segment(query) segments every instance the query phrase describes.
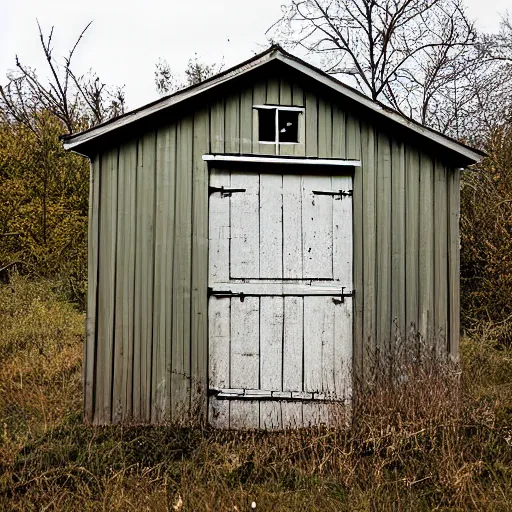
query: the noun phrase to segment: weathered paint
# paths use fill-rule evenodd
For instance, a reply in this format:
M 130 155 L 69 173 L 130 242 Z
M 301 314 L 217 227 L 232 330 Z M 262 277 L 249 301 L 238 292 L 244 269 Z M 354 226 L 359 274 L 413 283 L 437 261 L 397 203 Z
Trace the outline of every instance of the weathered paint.
M 459 331 L 459 262 L 458 227 L 459 205 L 459 172 L 450 164 L 421 146 L 413 134 L 403 134 L 359 114 L 354 105 L 327 94 L 306 79 L 258 75 L 258 79 L 231 92 L 219 88 L 207 101 L 168 119 L 162 117 L 148 129 L 135 126 L 118 142 L 107 145 L 92 158 L 89 240 L 89 280 L 85 374 L 85 419 L 90 422 L 161 422 L 176 419 L 197 405 L 205 418 L 204 400 L 208 378 L 207 280 L 208 268 L 208 163 L 201 159 L 205 153 L 275 154 L 275 146 L 259 144 L 252 136 L 258 121 L 252 106 L 270 101 L 284 105 L 305 106 L 304 144 L 287 148 L 286 155 L 361 160 L 361 166 L 353 171 L 354 331 L 354 369 L 363 371 L 366 350 L 393 343 L 397 334 L 404 336 L 417 329 L 440 349 L 457 356 Z M 280 412 L 283 423 L 292 423 L 300 412 Z M 292 315 L 300 315 L 290 297 L 283 306 Z M 259 402 L 248 402 L 244 411 L 254 415 Z M 314 413 L 303 412 L 305 420 Z

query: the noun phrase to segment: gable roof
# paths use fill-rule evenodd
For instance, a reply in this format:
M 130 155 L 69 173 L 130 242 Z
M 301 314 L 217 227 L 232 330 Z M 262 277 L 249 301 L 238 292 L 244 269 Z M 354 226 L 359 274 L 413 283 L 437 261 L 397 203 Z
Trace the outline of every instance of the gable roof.
M 375 101 L 353 88 L 343 83 L 319 69 L 290 54 L 277 45 L 273 45 L 269 49 L 238 65 L 214 76 L 198 84 L 191 86 L 134 110 L 78 133 L 63 136 L 64 148 L 78 152 L 84 144 L 88 144 L 114 131 L 161 111 L 175 106 L 189 99 L 246 74 L 271 62 L 276 61 L 283 63 L 361 105 L 378 115 L 387 119 L 442 147 L 463 157 L 473 163 L 479 162 L 486 154 L 482 151 L 475 149 L 406 117 L 382 103 Z

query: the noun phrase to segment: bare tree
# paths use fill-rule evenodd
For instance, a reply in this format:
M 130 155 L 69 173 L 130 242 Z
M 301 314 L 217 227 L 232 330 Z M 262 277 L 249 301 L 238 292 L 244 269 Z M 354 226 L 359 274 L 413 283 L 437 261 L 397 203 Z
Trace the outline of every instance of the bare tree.
M 42 243 L 46 246 L 47 240 L 48 199 L 50 195 L 49 187 L 55 180 L 54 172 L 55 160 L 62 149 L 51 121 L 57 119 L 62 126 L 62 132 L 72 133 L 78 130 L 87 128 L 122 113 L 125 106 L 124 92 L 122 88 L 109 88 L 92 72 L 82 75 L 77 75 L 72 68 L 73 58 L 78 47 L 91 23 L 84 28 L 71 49 L 60 64 L 54 56 L 53 42 L 54 26 L 46 38 L 38 22 L 39 37 L 42 49 L 48 65 L 49 77 L 45 79 L 40 78 L 35 70 L 24 64 L 16 56 L 16 70 L 8 75 L 9 81 L 5 87 L 0 87 L 0 118 L 7 125 L 22 125 L 30 130 L 35 136 L 39 153 L 38 165 L 34 170 L 41 183 L 40 197 L 42 202 Z
M 474 26 L 467 18 L 461 0 L 291 0 L 282 17 L 268 32 L 272 37 L 289 45 L 301 47 L 311 56 L 316 56 L 326 71 L 332 74 L 348 74 L 353 76 L 359 88 L 373 99 L 386 102 L 405 115 L 425 123 L 429 123 L 429 117 L 437 115 L 439 110 L 438 99 L 472 57 L 471 49 L 476 37 Z
M 155 66 L 154 78 L 157 91 L 161 96 L 172 93 L 178 90 L 201 82 L 222 71 L 225 63 L 215 64 L 208 64 L 201 61 L 196 53 L 193 58 L 189 59 L 187 66 L 184 73 L 185 77 L 183 78 L 172 70 L 170 64 L 165 60 L 160 59 Z
M 90 22 L 82 31 L 71 49 L 63 59 L 63 63 L 58 63 L 53 54 L 53 45 L 54 26 L 46 38 L 38 22 L 39 37 L 50 75 L 47 80 L 40 79 L 35 71 L 21 62 L 16 55 L 16 71 L 8 75 L 9 83 L 4 87 L 0 87 L 0 107 L 4 114 L 29 127 L 37 135 L 37 127 L 33 125 L 38 116 L 32 115 L 37 111 L 45 110 L 59 119 L 70 133 L 83 128 L 100 123 L 109 118 L 124 113 L 125 99 L 123 88 L 118 87 L 113 89 L 108 87 L 91 71 L 84 75 L 77 75 L 72 67 L 72 61 L 78 46 L 92 22 Z

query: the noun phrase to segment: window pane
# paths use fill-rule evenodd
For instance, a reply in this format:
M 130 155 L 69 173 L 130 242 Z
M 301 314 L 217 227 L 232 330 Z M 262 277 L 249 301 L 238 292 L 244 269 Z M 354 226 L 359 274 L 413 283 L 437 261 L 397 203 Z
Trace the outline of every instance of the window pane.
M 298 127 L 299 111 L 290 111 L 280 110 L 278 113 L 279 138 L 279 142 L 285 142 L 298 143 Z
M 275 125 L 275 109 L 258 109 L 259 123 L 259 141 L 264 142 L 276 142 Z

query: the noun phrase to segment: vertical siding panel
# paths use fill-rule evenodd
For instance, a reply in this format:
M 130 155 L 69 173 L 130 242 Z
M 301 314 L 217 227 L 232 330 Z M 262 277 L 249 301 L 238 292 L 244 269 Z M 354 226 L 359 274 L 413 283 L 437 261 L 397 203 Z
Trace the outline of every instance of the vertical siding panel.
M 403 142 L 392 141 L 392 188 L 391 195 L 392 207 L 391 218 L 392 226 L 391 230 L 392 242 L 392 253 L 391 286 L 392 299 L 391 302 L 391 318 L 393 322 L 391 333 L 391 341 L 392 343 L 405 336 L 406 332 L 405 309 L 405 275 L 406 267 L 405 244 L 406 222 L 405 199 L 405 152 Z
M 253 138 L 253 92 L 251 87 L 242 91 L 240 102 L 240 152 L 243 154 L 247 154 L 252 152 Z
M 232 94 L 225 100 L 225 153 L 240 153 L 240 94 Z
M 293 89 L 291 84 L 287 81 L 281 80 L 280 83 L 280 104 L 286 106 L 291 106 L 293 103 Z M 280 146 L 279 151 L 280 155 L 295 155 L 297 150 L 297 145 L 293 144 L 285 144 Z M 300 122 L 299 124 L 299 132 L 300 130 Z M 300 132 L 299 135 L 299 140 L 301 140 L 300 137 Z
M 378 141 L 377 182 L 377 282 L 377 344 L 383 349 L 390 348 L 391 325 L 392 321 L 391 314 L 391 292 L 392 286 L 391 263 L 391 254 L 392 250 L 391 243 L 391 151 L 389 138 L 379 132 Z
M 117 301 L 123 300 L 123 314 L 122 337 L 124 346 L 122 376 L 122 415 L 124 420 L 132 420 L 133 386 L 133 361 L 134 327 L 134 285 L 135 281 L 136 227 L 137 141 L 134 139 L 124 145 L 122 159 L 120 153 L 120 165 L 119 174 L 123 173 L 125 201 L 125 228 L 124 260 L 124 270 L 122 278 L 123 282 L 121 296 L 116 296 Z
M 259 131 L 258 126 L 258 114 L 257 110 L 253 110 L 253 153 L 258 154 L 263 154 L 272 155 L 276 153 L 275 144 L 259 144 L 258 137 Z M 253 105 L 264 105 L 267 101 L 267 82 L 260 82 L 253 85 Z
M 345 137 L 345 114 L 341 108 L 337 105 L 333 103 L 332 108 L 332 158 L 346 158 Z
M 177 419 L 171 416 L 174 392 L 173 383 L 173 359 L 174 348 L 177 342 L 174 336 L 173 314 L 176 298 L 174 295 L 174 282 L 175 278 L 174 271 L 176 244 L 176 233 L 180 228 L 176 224 L 176 206 L 177 189 L 176 185 L 177 177 L 177 128 L 175 123 L 169 127 L 169 151 L 166 155 L 165 163 L 168 186 L 166 190 L 166 195 L 168 204 L 167 235 L 167 244 L 165 248 L 165 288 L 161 289 L 166 298 L 165 305 L 165 362 L 166 402 L 165 420 Z
M 307 157 L 314 157 L 318 156 L 318 106 L 317 97 L 310 93 L 306 93 L 305 122 L 305 152 Z
M 210 152 L 214 154 L 225 153 L 225 110 L 224 99 L 221 99 L 212 104 L 210 108 L 210 132 L 211 136 L 210 143 Z
M 362 166 L 363 210 L 363 243 L 363 269 L 364 281 L 363 285 L 364 303 L 364 321 L 362 354 L 363 360 L 369 356 L 368 352 L 375 348 L 376 338 L 376 308 L 377 304 L 376 297 L 377 292 L 376 285 L 376 196 L 376 143 L 374 130 L 372 126 L 364 124 L 362 131 Z M 353 158 L 352 148 L 348 146 L 349 153 Z
M 345 116 L 346 129 L 345 130 L 345 145 L 347 149 L 346 159 L 353 159 L 358 160 L 361 158 L 361 154 L 362 148 L 367 146 L 361 145 L 361 134 L 360 121 L 351 113 L 347 113 Z
M 419 327 L 418 305 L 419 291 L 419 259 L 418 255 L 419 251 L 419 211 L 420 177 L 420 157 L 418 151 L 408 145 L 406 152 L 406 262 L 406 335 L 408 336 L 418 331 Z
M 86 330 L 86 341 L 84 353 L 84 417 L 86 422 L 91 423 L 94 419 L 94 412 L 95 394 L 98 389 L 95 385 L 96 371 L 96 351 L 98 344 L 96 328 L 99 249 L 100 187 L 100 165 L 101 159 L 100 155 L 96 155 L 91 161 L 90 174 L 88 233 L 88 284 Z
M 294 83 L 292 86 L 292 102 L 293 106 L 297 106 L 302 107 L 305 105 L 304 92 L 301 86 Z
M 126 192 L 127 176 L 125 172 L 126 144 L 122 144 L 119 151 L 118 170 L 117 211 L 117 232 L 115 278 L 114 302 L 115 316 L 114 332 L 115 340 L 112 371 L 113 386 L 112 405 L 112 423 L 118 423 L 124 418 L 125 392 L 123 385 L 123 370 L 126 363 L 125 359 L 128 349 L 128 340 L 125 336 L 124 328 L 126 303 L 123 299 L 123 290 L 125 279 L 125 269 L 127 262 L 125 258 L 129 234 L 127 201 L 129 197 Z
M 448 169 L 449 238 L 448 256 L 449 288 L 449 321 L 450 343 L 449 349 L 452 357 L 458 360 L 459 352 L 460 320 L 460 240 L 459 235 L 460 201 L 460 171 Z
M 195 112 L 194 122 L 193 157 L 193 199 L 192 222 L 192 290 L 191 321 L 192 377 L 192 406 L 197 408 L 201 414 L 202 419 L 206 419 L 207 364 L 208 340 L 207 295 L 208 277 L 208 173 L 207 164 L 202 159 L 204 148 L 208 147 L 208 113 L 205 109 Z M 239 112 L 236 108 L 236 116 L 238 120 Z
M 289 106 L 293 106 L 293 89 L 291 83 L 282 79 L 280 82 L 280 105 Z
M 98 370 L 99 374 L 97 400 L 98 398 L 98 414 L 96 420 L 100 423 L 110 423 L 112 418 L 111 400 L 112 396 L 112 370 L 114 343 L 114 325 L 115 319 L 114 309 L 116 238 L 117 216 L 117 162 L 118 152 L 116 148 L 104 153 L 102 165 L 102 183 L 100 200 L 103 207 L 100 222 L 100 234 L 102 241 L 99 254 L 98 301 Z
M 151 421 L 157 423 L 169 419 L 169 401 L 166 364 L 168 359 L 167 352 L 170 347 L 167 324 L 171 317 L 167 314 L 169 301 L 172 301 L 172 295 L 168 287 L 168 281 L 172 280 L 167 263 L 168 252 L 172 252 L 173 220 L 173 184 L 174 176 L 170 172 L 170 160 L 174 156 L 171 152 L 171 128 L 167 126 L 158 130 L 156 142 L 156 163 L 155 188 L 156 198 L 154 223 L 155 223 L 154 287 L 153 294 L 153 335 L 151 413 Z
M 420 195 L 419 202 L 420 212 L 419 235 L 419 331 L 425 338 L 430 345 L 431 342 L 434 304 L 433 300 L 434 286 L 434 252 L 433 191 L 434 187 L 433 178 L 433 163 L 431 157 L 425 153 L 421 153 L 420 158 Z
M 448 302 L 448 244 L 449 228 L 447 206 L 447 191 L 446 168 L 441 162 L 435 161 L 434 216 L 434 233 L 435 255 L 434 269 L 435 323 L 435 329 L 434 338 L 437 345 L 438 352 L 441 354 L 446 354 L 448 349 L 447 330 Z
M 186 412 L 189 405 L 190 352 L 191 262 L 191 241 L 192 185 L 191 180 L 193 123 L 192 118 L 188 117 L 181 120 L 178 127 L 177 138 L 176 200 L 175 205 L 175 221 L 176 225 L 175 238 L 175 254 L 173 274 L 173 311 L 172 315 L 173 329 L 173 342 L 172 365 L 173 377 L 171 385 L 172 391 L 172 413 L 173 419 Z
M 332 115 L 330 103 L 322 98 L 319 98 L 318 103 L 318 157 L 329 158 L 332 154 Z
M 363 363 L 364 329 L 363 323 L 364 319 L 364 304 L 366 299 L 364 295 L 364 268 L 363 259 L 364 255 L 363 246 L 364 229 L 363 222 L 363 216 L 364 206 L 366 199 L 366 192 L 363 187 L 363 177 L 366 172 L 366 158 L 362 167 L 354 168 L 353 187 L 353 273 L 354 289 L 355 293 L 353 301 L 354 308 L 353 371 L 355 378 L 362 378 Z M 343 133 L 344 139 L 345 125 L 339 128 Z M 368 136 L 363 136 L 364 140 L 368 140 Z
M 144 135 L 142 141 L 143 145 L 142 166 L 143 174 L 139 183 L 142 196 L 141 214 L 144 224 L 141 267 L 142 275 L 142 291 L 141 312 L 142 338 L 143 348 L 141 352 L 141 382 L 142 416 L 144 421 L 149 422 L 151 418 L 152 380 L 153 344 L 153 316 L 154 260 L 154 223 L 155 203 L 156 139 L 156 132 L 151 132 Z
M 266 94 L 266 104 L 276 105 L 280 105 L 280 84 L 278 79 L 272 78 L 268 80 Z

